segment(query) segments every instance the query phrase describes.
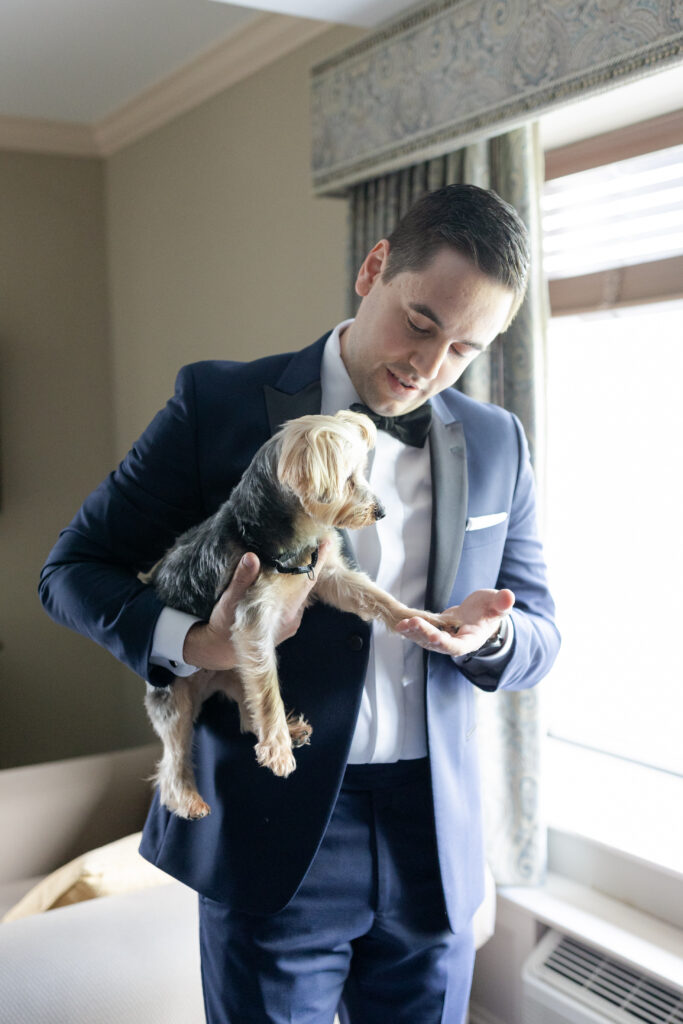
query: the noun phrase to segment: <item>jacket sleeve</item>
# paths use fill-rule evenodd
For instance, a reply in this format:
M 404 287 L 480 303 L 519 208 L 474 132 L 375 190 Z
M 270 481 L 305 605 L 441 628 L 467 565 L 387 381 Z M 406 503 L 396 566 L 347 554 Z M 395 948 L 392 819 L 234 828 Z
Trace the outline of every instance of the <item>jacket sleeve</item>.
M 43 568 L 39 588 L 40 598 L 49 615 L 58 622 L 96 641 L 143 678 L 157 685 L 166 685 L 174 678 L 168 670 L 148 663 L 154 628 L 163 605 L 152 589 L 138 580 L 138 572 L 149 570 L 180 533 L 204 517 L 197 460 L 194 376 L 191 367 L 179 371 L 174 395 L 129 452 L 117 469 L 88 497 L 70 524 L 62 531 Z
M 548 673 L 559 651 L 560 635 L 554 621 L 555 606 L 547 584 L 547 572 L 537 526 L 535 485 L 524 431 L 518 419 L 512 416 L 516 432 L 519 455 L 518 472 L 513 495 L 507 535 L 496 585 L 497 589 L 509 588 L 515 595 L 515 604 L 511 613 L 514 629 L 514 639 L 508 658 L 488 663 L 485 657 L 461 661 L 458 666 L 465 676 L 479 688 L 490 691 L 500 689 L 521 690 L 535 685 Z

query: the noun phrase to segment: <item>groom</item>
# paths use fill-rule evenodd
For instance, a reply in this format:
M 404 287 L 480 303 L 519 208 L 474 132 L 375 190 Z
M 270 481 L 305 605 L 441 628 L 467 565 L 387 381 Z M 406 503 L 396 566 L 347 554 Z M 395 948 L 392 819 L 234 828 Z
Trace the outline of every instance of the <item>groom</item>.
M 136 575 L 152 565 L 180 532 L 213 512 L 225 500 L 258 447 L 286 420 L 310 412 L 332 413 L 360 402 L 381 422 L 369 480 L 388 511 L 385 520 L 347 539 L 349 555 L 382 586 L 411 607 L 447 608 L 461 626 L 455 637 L 414 618 L 401 624 L 398 636 L 317 602 L 303 612 L 308 582 L 284 629 L 277 655 L 284 699 L 315 725 L 312 745 L 296 751 L 297 771 L 281 780 L 255 764 L 252 737 L 240 735 L 236 708 L 215 697 L 206 704 L 196 724 L 195 774 L 213 814 L 199 822 L 180 821 L 154 800 L 143 835 L 142 855 L 199 892 L 202 972 L 207 1022 L 331 1024 L 336 1008 L 352 1024 L 461 1024 L 465 1020 L 474 955 L 471 919 L 484 894 L 474 691 L 530 688 L 548 672 L 559 646 L 536 523 L 534 489 L 526 442 L 517 418 L 499 408 L 470 400 L 452 388 L 467 366 L 507 327 L 523 301 L 528 269 L 527 234 L 516 213 L 493 193 L 469 186 L 448 186 L 420 199 L 389 236 L 372 247 L 357 274 L 358 313 L 304 350 L 247 363 L 205 362 L 181 369 L 174 394 L 116 470 L 88 499 L 59 539 L 43 570 L 40 595 L 51 616 L 98 641 L 153 685 L 167 685 L 198 668 L 230 668 L 235 662 L 229 633 L 235 605 L 260 568 L 254 554 L 246 556 L 207 623 L 162 606 Z

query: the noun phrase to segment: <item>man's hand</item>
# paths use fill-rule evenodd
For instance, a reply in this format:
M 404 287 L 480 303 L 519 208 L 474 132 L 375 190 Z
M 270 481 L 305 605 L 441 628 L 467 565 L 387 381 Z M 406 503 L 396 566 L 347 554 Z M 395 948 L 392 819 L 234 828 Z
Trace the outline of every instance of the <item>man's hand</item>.
M 260 570 L 260 561 L 254 553 L 247 552 L 238 564 L 229 585 L 213 608 L 209 621 L 194 624 L 187 633 L 183 649 L 183 659 L 187 664 L 210 670 L 225 670 L 236 666 L 236 656 L 232 640 L 232 630 L 237 606 L 256 579 Z M 291 600 L 283 610 L 283 614 L 275 640 L 276 646 L 295 634 L 298 629 L 311 591 L 315 585 L 306 575 L 301 575 L 301 585 L 296 594 L 296 600 Z M 320 545 L 316 573 L 316 580 L 325 560 L 331 542 L 323 541 Z
M 398 624 L 397 631 L 403 636 L 428 650 L 456 657 L 474 652 L 484 645 L 497 631 L 501 621 L 513 607 L 515 599 L 514 594 L 509 590 L 484 589 L 473 592 L 459 605 L 445 610 L 440 616 L 447 628 L 441 630 L 419 617 L 408 618 Z M 448 632 L 449 627 L 455 632 Z

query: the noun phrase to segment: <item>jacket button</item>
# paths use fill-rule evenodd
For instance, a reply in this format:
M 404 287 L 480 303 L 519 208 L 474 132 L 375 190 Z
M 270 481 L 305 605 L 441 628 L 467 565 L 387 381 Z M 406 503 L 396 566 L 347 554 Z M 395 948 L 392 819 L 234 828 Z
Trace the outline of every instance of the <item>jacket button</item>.
M 364 641 L 363 637 L 357 634 L 353 634 L 348 637 L 347 643 L 349 648 L 353 651 L 359 651 L 363 649 L 364 645 Z

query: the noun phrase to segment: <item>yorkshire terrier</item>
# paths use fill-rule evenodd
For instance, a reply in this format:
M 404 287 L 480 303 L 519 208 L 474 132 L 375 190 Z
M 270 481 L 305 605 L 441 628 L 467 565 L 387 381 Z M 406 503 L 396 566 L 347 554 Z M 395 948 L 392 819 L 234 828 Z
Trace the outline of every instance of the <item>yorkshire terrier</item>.
M 302 715 L 286 714 L 280 693 L 274 643 L 283 611 L 294 601 L 304 575 L 314 579 L 319 546 L 325 537 L 332 542 L 320 569 L 312 597 L 368 621 L 379 618 L 392 630 L 401 620 L 418 615 L 442 629 L 449 628 L 438 615 L 406 607 L 374 584 L 367 575 L 350 567 L 342 554 L 338 529 L 355 529 L 374 523 L 386 514 L 364 477 L 368 453 L 376 442 L 376 427 L 366 415 L 344 410 L 333 416 L 309 415 L 288 421 L 257 453 L 229 498 L 214 515 L 183 534 L 145 577 L 166 604 L 207 620 L 245 551 L 255 552 L 262 565 L 258 576 L 238 605 L 231 633 L 238 666 L 229 672 L 201 670 L 166 687 L 148 686 L 145 704 L 153 726 L 163 743 L 163 755 L 156 772 L 162 804 L 182 818 L 202 818 L 211 810 L 198 793 L 191 761 L 192 727 L 203 702 L 217 691 L 238 702 L 241 731 L 255 733 L 257 762 L 285 778 L 297 767 L 292 749 L 309 743 L 312 728 Z

